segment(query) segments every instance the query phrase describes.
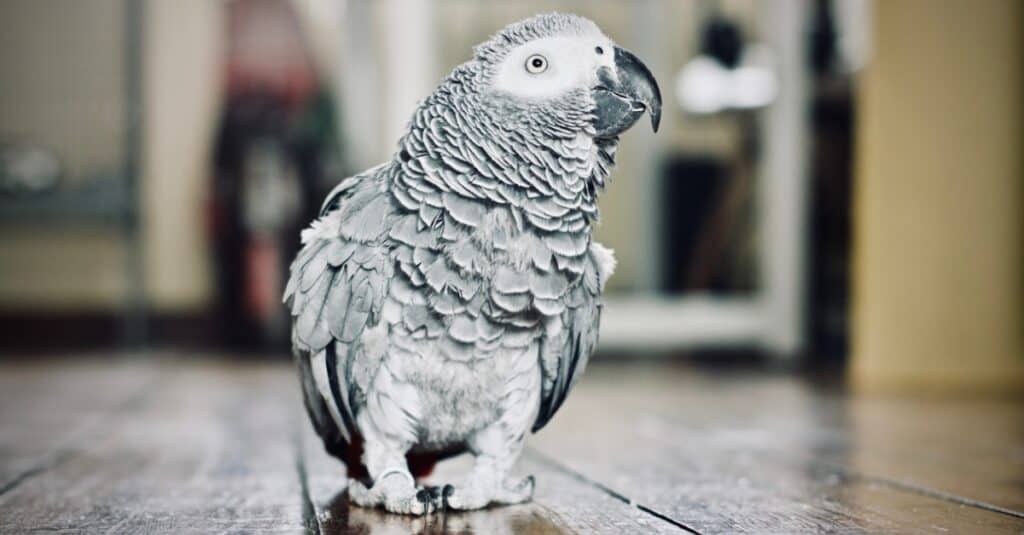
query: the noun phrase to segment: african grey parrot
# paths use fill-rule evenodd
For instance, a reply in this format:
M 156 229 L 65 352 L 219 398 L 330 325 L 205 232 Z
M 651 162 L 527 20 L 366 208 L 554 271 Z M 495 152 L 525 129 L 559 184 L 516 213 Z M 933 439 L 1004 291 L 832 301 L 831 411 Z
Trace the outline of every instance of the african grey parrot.
M 415 112 L 392 160 L 342 181 L 326 198 L 318 218 L 302 234 L 303 247 L 292 264 L 284 299 L 293 317 L 292 338 L 307 410 L 327 450 L 348 465 L 350 499 L 360 506 L 382 506 L 391 512 L 421 514 L 444 508 L 463 510 L 529 501 L 534 490 L 533 477 L 512 481 L 508 472 L 521 452 L 527 431 L 537 431 L 550 420 L 583 370 L 597 342 L 602 290 L 616 263 L 610 250 L 591 240 L 591 227 L 598 217 L 597 198 L 612 168 L 619 135 L 648 110 L 655 131 L 660 120 L 661 96 L 652 74 L 632 53 L 616 46 L 592 21 L 575 15 L 546 13 L 508 26 L 476 48 L 473 59 L 455 68 Z M 462 484 L 418 488 L 415 476 L 424 476 L 438 459 L 468 451 L 475 456 L 475 466 Z

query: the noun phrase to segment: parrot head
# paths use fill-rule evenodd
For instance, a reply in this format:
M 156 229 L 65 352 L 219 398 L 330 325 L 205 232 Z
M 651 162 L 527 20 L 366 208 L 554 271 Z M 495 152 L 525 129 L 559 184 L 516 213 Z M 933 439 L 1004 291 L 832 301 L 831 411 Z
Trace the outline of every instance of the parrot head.
M 536 16 L 510 25 L 476 48 L 474 73 L 477 90 L 486 97 L 480 101 L 489 107 L 522 112 L 514 115 L 552 116 L 562 119 L 549 125 L 562 130 L 580 127 L 598 139 L 612 139 L 632 126 L 645 112 L 649 113 L 653 130 L 657 131 L 661 115 L 661 95 L 657 83 L 649 69 L 631 52 L 614 44 L 591 20 L 575 15 L 553 13 Z

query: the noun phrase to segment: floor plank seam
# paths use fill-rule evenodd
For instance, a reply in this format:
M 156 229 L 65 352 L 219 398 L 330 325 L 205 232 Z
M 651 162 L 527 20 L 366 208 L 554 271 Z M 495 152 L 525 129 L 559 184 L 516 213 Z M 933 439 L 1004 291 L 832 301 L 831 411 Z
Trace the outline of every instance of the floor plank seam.
M 802 457 L 803 459 L 819 466 L 839 473 L 844 478 L 883 485 L 892 489 L 975 508 L 1009 516 L 1024 519 L 1024 512 L 1006 508 L 986 502 L 952 494 L 884 477 L 860 473 L 843 465 L 810 457 Z M 702 431 L 686 422 L 680 421 L 674 416 L 658 412 L 657 415 L 678 426 L 686 428 L 696 433 Z M 776 458 L 788 461 L 799 461 L 801 456 L 788 455 L 781 452 L 766 452 L 777 456 Z
M 699 531 L 671 517 L 644 505 L 640 504 L 609 487 L 578 472 L 550 457 L 532 448 L 527 448 L 525 453 L 535 460 L 552 468 L 558 470 L 583 483 L 594 487 L 611 497 L 669 524 L 694 535 L 703 535 Z
M 804 460 L 809 461 L 819 467 L 838 473 L 841 477 L 851 481 L 855 480 L 866 483 L 882 485 L 894 490 L 979 509 L 998 514 L 1024 519 L 1024 512 L 1014 510 L 990 503 L 929 488 L 881 476 L 862 473 L 831 461 L 824 461 L 810 457 L 804 457 Z M 798 456 L 790 456 L 780 452 L 769 452 L 775 455 L 778 460 L 799 462 Z
M 60 465 L 73 457 L 74 453 L 67 450 L 56 452 L 53 458 L 45 462 L 38 463 L 33 466 L 26 469 L 12 477 L 0 487 L 0 497 L 15 489 L 25 481 L 41 474 Z
M 533 505 L 546 512 L 550 517 L 558 520 L 560 524 L 560 529 L 566 530 L 574 535 L 578 535 L 581 533 L 574 528 L 568 527 L 568 524 L 562 514 L 541 503 L 534 501 Z
M 323 532 L 318 515 L 309 490 L 308 479 L 308 474 L 303 453 L 304 449 L 302 434 L 298 427 L 293 428 L 293 443 L 295 450 L 295 465 L 300 485 L 302 508 L 302 518 L 307 533 L 315 534 L 319 535 Z
M 73 458 L 81 452 L 67 446 L 68 443 L 85 440 L 98 429 L 116 416 L 136 407 L 151 390 L 151 386 L 155 384 L 157 377 L 152 377 L 136 390 L 127 396 L 120 402 L 114 405 L 110 411 L 97 416 L 71 433 L 50 451 L 44 454 L 45 460 L 38 462 L 10 478 L 0 486 L 0 498 L 11 492 L 27 481 L 57 467 Z
M 1017 518 L 1024 519 L 1024 512 L 1013 510 L 989 503 L 939 491 L 916 485 L 882 477 L 852 473 L 841 467 L 836 466 L 837 470 L 844 472 L 846 476 L 852 479 L 858 479 L 865 482 L 883 485 L 896 490 L 912 493 L 961 505 L 980 509 Z

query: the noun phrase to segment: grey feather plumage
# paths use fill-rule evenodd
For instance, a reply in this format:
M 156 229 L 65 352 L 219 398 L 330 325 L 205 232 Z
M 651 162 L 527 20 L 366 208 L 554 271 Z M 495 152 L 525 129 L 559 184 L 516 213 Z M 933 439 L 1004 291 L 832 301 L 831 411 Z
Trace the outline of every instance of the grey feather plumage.
M 511 47 L 545 35 L 594 32 L 593 23 L 575 16 L 551 15 L 510 27 L 476 49 L 476 58 L 456 68 L 415 112 L 393 160 L 343 181 L 328 197 L 317 220 L 303 234 L 303 247 L 293 263 L 284 298 L 293 318 L 293 341 L 309 415 L 329 451 L 345 451 L 366 426 L 386 427 L 394 434 L 413 437 L 412 451 L 446 450 L 464 443 L 472 432 L 498 418 L 499 397 L 534 388 L 537 407 L 528 407 L 535 432 L 551 419 L 579 378 L 597 342 L 601 309 L 600 294 L 614 264 L 611 252 L 591 240 L 591 227 L 598 217 L 597 198 L 613 165 L 617 139 L 594 137 L 594 102 L 586 90 L 574 90 L 539 104 L 484 91 L 490 69 Z M 540 373 L 536 386 L 530 382 L 531 369 Z

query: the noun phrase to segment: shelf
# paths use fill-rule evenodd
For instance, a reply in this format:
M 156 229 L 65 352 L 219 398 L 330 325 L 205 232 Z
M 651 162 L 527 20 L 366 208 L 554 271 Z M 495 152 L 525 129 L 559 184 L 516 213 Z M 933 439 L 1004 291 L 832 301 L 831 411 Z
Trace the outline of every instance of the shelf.
M 0 196 L 0 223 L 18 222 L 30 222 L 34 224 L 64 224 L 93 223 L 124 224 L 131 221 L 136 214 L 135 201 L 124 181 L 115 176 L 89 180 L 85 185 L 73 187 L 59 188 L 53 192 L 30 195 Z

